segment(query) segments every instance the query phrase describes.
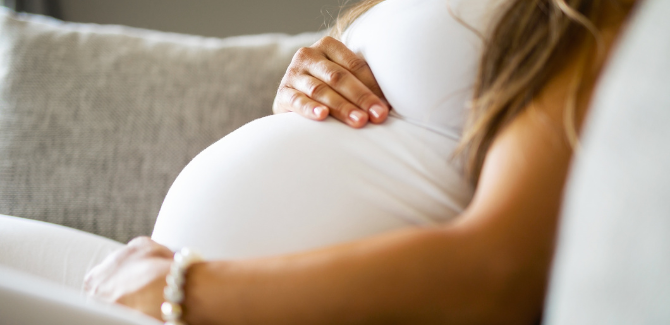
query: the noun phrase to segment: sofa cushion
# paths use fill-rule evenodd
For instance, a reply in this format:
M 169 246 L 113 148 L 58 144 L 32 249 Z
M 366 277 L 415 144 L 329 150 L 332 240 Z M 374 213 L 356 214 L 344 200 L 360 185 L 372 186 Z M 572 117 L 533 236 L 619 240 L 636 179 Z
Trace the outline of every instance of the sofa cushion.
M 294 36 L 274 34 L 217 39 L 157 32 L 118 26 L 67 23 L 39 16 L 20 15 L 2 9 L 0 13 L 0 213 L 51 222 L 83 230 L 124 242 L 138 235 L 149 235 L 166 192 L 182 168 L 201 150 L 243 124 L 271 113 L 271 104 L 279 82 L 294 52 L 316 40 L 321 34 L 311 33 Z
M 640 7 L 601 81 L 583 137 L 583 147 L 574 164 L 565 201 L 557 255 L 555 259 L 545 323 L 550 325 L 633 324 L 670 324 L 670 172 L 670 39 L 668 35 L 670 31 L 670 0 L 646 0 Z

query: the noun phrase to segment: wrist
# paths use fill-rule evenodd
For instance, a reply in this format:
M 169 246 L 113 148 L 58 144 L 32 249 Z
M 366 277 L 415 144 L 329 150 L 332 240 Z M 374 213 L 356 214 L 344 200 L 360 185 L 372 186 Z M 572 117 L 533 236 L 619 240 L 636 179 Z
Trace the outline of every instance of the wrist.
M 185 322 L 190 325 L 213 324 L 233 324 L 229 320 L 234 319 L 233 312 L 237 309 L 233 307 L 234 302 L 231 296 L 231 288 L 228 288 L 224 282 L 225 262 L 201 262 L 192 265 L 186 277 L 184 290 L 185 296 L 183 304 L 185 312 L 184 317 Z
M 188 248 L 183 248 L 174 254 L 174 258 L 169 268 L 169 272 L 165 278 L 165 286 L 163 292 L 164 301 L 161 305 L 161 315 L 166 325 L 183 325 L 183 312 L 184 290 L 184 283 L 186 279 L 186 273 L 192 265 L 202 260 L 199 254 Z

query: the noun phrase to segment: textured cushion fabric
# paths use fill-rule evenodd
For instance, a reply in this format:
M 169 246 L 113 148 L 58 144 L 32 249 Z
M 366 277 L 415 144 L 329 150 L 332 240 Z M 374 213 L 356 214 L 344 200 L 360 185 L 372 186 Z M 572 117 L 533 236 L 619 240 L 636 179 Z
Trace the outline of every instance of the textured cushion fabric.
M 670 324 L 670 171 L 670 37 L 670 0 L 647 0 L 642 4 L 616 54 L 602 79 L 585 132 L 582 151 L 576 160 L 568 188 L 549 296 L 545 323 L 550 325 L 635 324 Z
M 149 235 L 164 196 L 181 169 L 199 152 L 234 129 L 254 119 L 271 113 L 271 104 L 279 82 L 296 48 L 313 43 L 321 34 L 311 33 L 294 36 L 271 34 L 223 39 L 206 38 L 140 30 L 125 27 L 67 23 L 38 16 L 16 15 L 8 11 L 0 11 L 0 213 L 51 222 L 83 230 L 124 242 L 138 235 Z

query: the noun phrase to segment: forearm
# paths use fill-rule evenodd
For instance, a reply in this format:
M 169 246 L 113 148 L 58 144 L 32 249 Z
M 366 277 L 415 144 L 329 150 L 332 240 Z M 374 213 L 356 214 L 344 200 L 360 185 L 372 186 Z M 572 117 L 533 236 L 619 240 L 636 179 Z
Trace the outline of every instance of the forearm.
M 507 304 L 519 305 L 509 282 L 518 270 L 516 264 L 506 260 L 505 253 L 494 250 L 497 240 L 490 240 L 474 235 L 464 227 L 424 229 L 413 228 L 326 249 L 297 255 L 236 262 L 210 262 L 194 266 L 189 275 L 185 305 L 188 324 L 343 324 L 408 323 L 413 324 L 503 322 L 524 313 Z
M 541 311 L 548 272 L 551 260 L 562 193 L 571 155 L 569 146 L 559 141 L 552 128 L 537 122 L 537 116 L 529 113 L 521 116 L 501 134 L 488 152 L 476 194 L 466 212 L 459 217 L 456 224 L 431 229 L 411 228 L 339 246 L 292 256 L 266 258 L 253 261 L 209 263 L 194 268 L 187 287 L 186 317 L 193 325 L 209 323 L 230 324 L 363 324 L 386 323 L 430 324 L 434 323 L 469 324 L 532 323 Z M 554 125 L 560 129 L 562 113 L 549 110 L 549 116 L 557 121 Z

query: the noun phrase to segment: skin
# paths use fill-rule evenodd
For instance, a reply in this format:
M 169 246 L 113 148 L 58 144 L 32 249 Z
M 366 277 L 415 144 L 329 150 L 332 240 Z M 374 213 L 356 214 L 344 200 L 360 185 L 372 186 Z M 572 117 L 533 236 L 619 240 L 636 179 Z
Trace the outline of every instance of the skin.
M 331 37 L 324 37 L 313 45 L 298 50 L 289 66 L 285 75 L 280 84 L 273 106 L 273 113 L 294 112 L 312 120 L 324 120 L 329 114 L 344 123 L 355 128 L 363 127 L 368 121 L 377 124 L 383 123 L 388 115 L 390 107 L 377 83 L 371 70 L 366 61 L 360 58 L 339 41 Z
M 240 261 L 213 261 L 196 264 L 189 269 L 186 282 L 185 321 L 189 324 L 439 324 L 530 324 L 539 320 L 552 256 L 562 194 L 573 151 L 563 136 L 563 112 L 570 82 L 577 63 L 574 59 L 564 70 L 554 77 L 523 113 L 499 134 L 488 152 L 475 195 L 469 207 L 455 222 L 434 228 L 410 228 L 324 249 L 292 255 Z M 158 318 L 165 280 L 173 252 L 147 238 L 138 238 L 88 273 L 85 283 L 89 293 L 101 299 L 126 305 Z M 588 110 L 589 101 L 604 61 L 594 55 L 588 65 L 594 68 L 588 71 L 578 94 L 577 117 L 580 126 Z M 622 15 L 607 20 L 603 35 L 608 51 L 626 17 Z M 302 62 L 306 72 L 313 62 Z

